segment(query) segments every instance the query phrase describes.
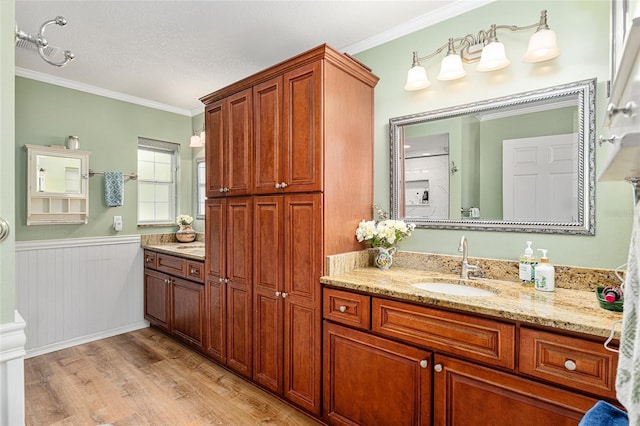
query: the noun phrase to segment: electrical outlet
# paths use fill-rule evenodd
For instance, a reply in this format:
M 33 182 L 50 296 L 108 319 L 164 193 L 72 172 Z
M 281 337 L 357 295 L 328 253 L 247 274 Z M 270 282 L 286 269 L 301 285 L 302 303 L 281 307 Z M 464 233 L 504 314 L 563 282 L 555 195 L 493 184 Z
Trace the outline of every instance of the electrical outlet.
M 122 231 L 123 224 L 122 220 L 122 216 L 114 216 L 113 219 L 113 227 L 115 231 Z

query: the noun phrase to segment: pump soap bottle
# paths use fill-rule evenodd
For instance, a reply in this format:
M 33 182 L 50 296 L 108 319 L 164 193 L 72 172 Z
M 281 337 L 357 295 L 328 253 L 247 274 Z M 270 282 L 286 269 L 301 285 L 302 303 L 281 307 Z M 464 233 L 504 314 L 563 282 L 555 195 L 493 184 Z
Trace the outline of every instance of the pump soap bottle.
M 534 267 L 538 260 L 533 256 L 533 250 L 531 247 L 532 242 L 527 240 L 527 246 L 524 251 L 524 254 L 520 256 L 519 271 L 519 279 L 525 283 L 535 283 L 535 276 Z
M 539 264 L 535 268 L 535 289 L 537 290 L 550 292 L 554 291 L 555 287 L 555 271 L 553 266 L 549 262 L 547 255 L 548 250 L 544 249 L 537 249 L 542 252 L 542 256 Z

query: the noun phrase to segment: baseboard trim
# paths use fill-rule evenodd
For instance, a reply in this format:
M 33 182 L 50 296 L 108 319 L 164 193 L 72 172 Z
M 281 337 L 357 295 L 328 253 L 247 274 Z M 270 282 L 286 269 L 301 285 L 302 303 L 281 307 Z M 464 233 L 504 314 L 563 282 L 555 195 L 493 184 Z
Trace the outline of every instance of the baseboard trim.
M 52 344 L 30 349 L 26 351 L 25 359 L 68 348 L 74 346 L 114 336 L 128 332 L 137 330 L 149 327 L 149 323 L 147 321 L 143 321 L 123 327 L 112 329 L 97 333 L 63 341 Z

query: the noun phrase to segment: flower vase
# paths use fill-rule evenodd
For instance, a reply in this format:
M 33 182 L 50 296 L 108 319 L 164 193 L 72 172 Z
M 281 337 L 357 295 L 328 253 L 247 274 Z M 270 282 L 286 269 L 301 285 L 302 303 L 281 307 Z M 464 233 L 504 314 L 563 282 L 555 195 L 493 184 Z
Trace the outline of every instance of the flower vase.
M 179 242 L 186 243 L 194 241 L 196 238 L 196 233 L 193 229 L 191 225 L 180 225 L 180 229 L 176 232 L 176 238 Z
M 391 266 L 393 262 L 393 256 L 396 251 L 395 247 L 386 248 L 382 247 L 378 247 L 378 252 L 375 257 L 374 262 L 376 266 L 382 270 L 388 270 Z

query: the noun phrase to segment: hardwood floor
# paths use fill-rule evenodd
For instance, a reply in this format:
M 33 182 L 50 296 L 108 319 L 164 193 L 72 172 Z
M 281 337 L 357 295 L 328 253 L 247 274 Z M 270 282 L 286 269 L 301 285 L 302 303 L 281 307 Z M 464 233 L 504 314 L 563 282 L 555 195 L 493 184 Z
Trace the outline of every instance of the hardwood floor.
M 131 425 L 253 425 L 262 424 L 285 425 L 317 425 L 317 422 L 154 329 L 148 328 L 38 356 L 25 360 L 25 408 L 27 425 L 90 425 L 94 424 Z

